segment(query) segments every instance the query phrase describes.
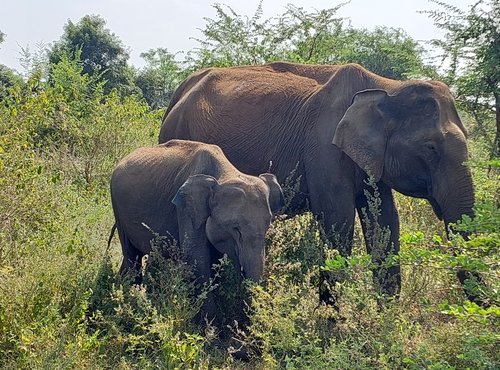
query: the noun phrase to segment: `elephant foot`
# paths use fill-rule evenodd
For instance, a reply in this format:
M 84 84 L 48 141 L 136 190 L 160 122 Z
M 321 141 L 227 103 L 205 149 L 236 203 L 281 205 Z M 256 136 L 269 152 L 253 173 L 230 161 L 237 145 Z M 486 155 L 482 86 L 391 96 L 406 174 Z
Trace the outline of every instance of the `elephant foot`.
M 245 343 L 233 337 L 230 338 L 227 351 L 234 358 L 240 361 L 249 362 L 253 357 L 260 356 L 262 352 L 258 344 L 254 343 Z
M 460 270 L 457 272 L 457 276 L 463 288 L 464 293 L 468 300 L 482 307 L 491 307 L 492 302 L 484 296 L 483 291 L 485 284 L 483 279 L 480 274 L 464 270 Z

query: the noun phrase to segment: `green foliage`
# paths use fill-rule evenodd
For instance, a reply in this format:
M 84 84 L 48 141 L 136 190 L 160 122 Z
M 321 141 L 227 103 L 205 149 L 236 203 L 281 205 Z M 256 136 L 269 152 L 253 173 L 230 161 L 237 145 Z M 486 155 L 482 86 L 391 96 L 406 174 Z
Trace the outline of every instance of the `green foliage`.
M 369 70 L 382 76 L 394 79 L 402 80 L 412 78 L 435 77 L 436 73 L 433 67 L 424 63 L 425 50 L 402 29 L 397 29 L 385 27 L 376 27 L 372 32 L 365 29 L 360 30 L 351 28 L 346 30 L 345 35 L 340 41 L 343 46 L 340 50 L 338 57 L 335 63 L 349 63 L 354 62 L 362 65 Z
M 22 85 L 23 83 L 22 77 L 18 75 L 15 71 L 5 66 L 0 64 L 0 102 L 6 99 L 9 95 L 9 90 L 16 86 Z
M 82 72 L 79 61 L 64 59 L 52 68 L 52 85 L 41 80 L 41 73 L 35 72 L 25 84 L 12 87 L 0 108 L 0 220 L 0 286 L 2 293 L 0 300 L 0 366 L 32 368 L 47 367 L 89 367 L 93 360 L 87 355 L 99 347 L 98 335 L 88 335 L 84 318 L 88 309 L 93 287 L 92 283 L 99 267 L 105 240 L 112 222 L 107 188 L 110 172 L 115 162 L 134 147 L 152 142 L 157 133 L 153 124 L 158 117 L 147 112 L 147 106 L 133 98 L 120 99 L 113 93 L 107 96 L 102 94 L 102 85 Z
M 90 76 L 96 77 L 101 81 L 105 82 L 104 87 L 106 92 L 116 89 L 124 94 L 130 94 L 133 90 L 133 74 L 127 63 L 129 56 L 127 51 L 118 37 L 105 27 L 107 22 L 101 17 L 93 15 L 86 15 L 76 24 L 69 20 L 64 27 L 64 32 L 59 41 L 54 44 L 49 52 L 49 62 L 53 65 L 58 64 L 66 55 L 71 59 L 80 59 L 82 62 L 82 72 Z
M 175 59 L 175 55 L 162 48 L 152 49 L 145 53 L 142 53 L 141 56 L 147 63 L 146 67 L 139 71 L 136 77 L 136 85 L 141 89 L 143 97 L 152 109 L 167 108 L 172 94 L 181 81 L 187 77 L 187 71 L 183 70 L 180 65 Z
M 236 322 L 241 323 L 246 322 L 246 311 L 249 300 L 249 295 L 247 285 L 243 283 L 240 272 L 235 269 L 234 265 L 226 255 L 217 262 L 213 267 L 214 277 L 209 289 L 214 292 L 218 316 L 215 324 L 222 328 L 221 334 L 226 336 L 230 333 L 225 333 L 224 326 L 230 325 Z
M 336 13 L 345 3 L 332 8 L 313 12 L 308 12 L 303 9 L 292 5 L 288 5 L 284 14 L 278 18 L 278 23 L 275 31 L 276 35 L 282 35 L 279 41 L 284 43 L 283 47 L 284 59 L 294 61 L 305 63 L 331 63 L 333 59 L 339 62 L 338 53 L 342 46 L 342 39 L 347 31 L 344 27 L 343 19 L 339 18 Z
M 268 277 L 262 286 L 253 286 L 250 316 L 251 322 L 247 329 L 239 331 L 237 337 L 243 347 L 249 352 L 252 363 L 257 363 L 258 368 L 280 369 L 325 368 L 331 369 L 414 368 L 467 368 L 490 369 L 498 365 L 494 343 L 498 338 L 496 331 L 498 308 L 494 306 L 484 309 L 461 298 L 454 304 L 443 302 L 442 289 L 449 284 L 447 297 L 457 300 L 456 289 L 447 278 L 442 286 L 443 275 L 437 272 L 443 269 L 448 277 L 454 274 L 452 265 L 433 266 L 420 259 L 418 263 L 406 255 L 402 256 L 405 284 L 399 300 L 380 305 L 380 297 L 373 283 L 371 257 L 362 251 L 350 257 L 334 256 L 326 261 L 326 268 L 342 274 L 344 278 L 332 287 L 338 309 L 319 304 L 317 286 L 320 261 L 316 257 L 304 259 L 304 266 L 298 263 L 304 256 L 304 251 L 317 252 L 321 232 L 309 213 L 295 218 L 275 223 L 269 236 L 270 249 Z M 426 248 L 427 241 L 423 233 L 405 239 L 413 248 Z M 411 247 L 404 244 L 404 251 Z
M 19 61 L 24 70 L 23 75 L 24 79 L 31 79 L 36 75 L 40 81 L 46 81 L 48 77 L 50 64 L 48 58 L 48 52 L 47 45 L 41 41 L 40 43 L 36 44 L 34 49 L 27 46 L 21 48 L 21 55 Z
M 206 25 L 202 32 L 206 38 L 197 40 L 200 44 L 200 48 L 195 50 L 189 54 L 189 59 L 194 65 L 194 69 L 210 66 L 227 66 L 249 64 L 261 64 L 269 59 L 269 53 L 278 52 L 275 47 L 279 46 L 273 37 L 267 20 L 262 20 L 262 3 L 259 3 L 255 15 L 251 18 L 239 15 L 234 10 L 227 6 L 220 4 L 213 4 L 217 14 L 217 19 L 205 18 Z
M 157 238 L 147 263 L 144 288 L 140 288 L 130 285 L 131 279 L 119 280 L 108 256 L 102 261 L 101 268 L 94 284 L 93 294 L 89 298 L 90 305 L 86 312 L 85 322 L 87 335 L 97 337 L 99 345 L 96 349 L 100 357 L 104 359 L 103 365 L 108 366 L 112 364 L 121 365 L 151 366 L 171 369 L 176 368 L 207 368 L 203 347 L 206 339 L 197 333 L 191 321 L 202 303 L 193 299 L 194 283 L 190 283 L 192 274 L 190 269 L 178 259 L 176 253 L 168 257 L 169 253 L 179 248 L 162 238 Z
M 273 224 L 268 232 L 268 236 L 272 241 L 269 249 L 267 258 L 269 262 L 267 272 L 271 276 L 284 276 L 287 280 L 299 282 L 307 272 L 320 265 L 323 261 L 324 256 L 323 249 L 327 248 L 325 239 L 317 221 L 310 214 L 297 218 L 292 222 L 285 220 Z
M 490 147 L 490 157 L 500 157 L 500 70 L 497 65 L 500 58 L 500 30 L 498 26 L 498 20 L 500 16 L 500 5 L 498 0 L 479 0 L 466 12 L 454 6 L 438 1 L 432 1 L 439 6 L 438 10 L 424 12 L 432 18 L 436 26 L 447 32 L 442 40 L 433 40 L 433 45 L 442 51 L 442 61 L 449 61 L 449 67 L 445 69 L 446 82 L 455 88 L 459 104 L 471 114 L 475 121 L 478 130 Z
M 217 15 L 216 19 L 206 18 L 207 25 L 202 31 L 206 38 L 198 40 L 201 48 L 190 51 L 188 60 L 195 69 L 210 66 L 227 66 L 249 64 L 260 64 L 277 60 L 284 60 L 305 63 L 332 64 L 357 62 L 374 72 L 387 77 L 402 79 L 418 76 L 435 76 L 433 68 L 423 63 L 424 50 L 402 30 L 380 27 L 373 31 L 353 29 L 344 25 L 344 21 L 335 14 L 345 3 L 332 8 L 311 12 L 289 4 L 285 12 L 277 18 L 263 19 L 262 1 L 251 18 L 237 14 L 232 8 L 218 4 L 214 5 Z

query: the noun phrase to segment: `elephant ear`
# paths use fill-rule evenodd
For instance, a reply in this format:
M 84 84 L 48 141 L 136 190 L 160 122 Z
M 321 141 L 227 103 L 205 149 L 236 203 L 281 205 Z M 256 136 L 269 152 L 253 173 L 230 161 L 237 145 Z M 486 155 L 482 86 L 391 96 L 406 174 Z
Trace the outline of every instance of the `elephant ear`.
M 179 189 L 171 202 L 175 204 L 178 210 L 191 219 L 192 225 L 194 229 L 199 229 L 210 215 L 209 201 L 219 183 L 213 176 L 199 174 L 201 175 L 194 175 L 189 177 Z
M 275 174 L 265 173 L 258 176 L 265 182 L 269 189 L 269 203 L 271 212 L 274 214 L 278 213 L 285 204 L 285 201 L 282 189 L 277 180 Z
M 384 112 L 389 97 L 386 91 L 374 89 L 361 91 L 355 95 L 351 104 L 340 121 L 336 130 L 332 143 L 338 147 L 344 152 L 360 167 L 368 174 L 374 177 L 376 181 L 379 181 L 383 173 L 385 149 L 387 140 L 385 130 L 385 123 L 386 119 Z

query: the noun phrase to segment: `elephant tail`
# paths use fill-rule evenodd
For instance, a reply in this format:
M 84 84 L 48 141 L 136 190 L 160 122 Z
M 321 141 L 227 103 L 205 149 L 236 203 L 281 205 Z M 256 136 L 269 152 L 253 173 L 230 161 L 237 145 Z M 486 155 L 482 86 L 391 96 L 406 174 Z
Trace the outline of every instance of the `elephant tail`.
M 110 248 L 111 242 L 113 238 L 115 231 L 117 227 L 116 223 L 116 221 L 112 227 L 109 238 L 108 239 L 107 248 L 106 252 L 108 252 Z

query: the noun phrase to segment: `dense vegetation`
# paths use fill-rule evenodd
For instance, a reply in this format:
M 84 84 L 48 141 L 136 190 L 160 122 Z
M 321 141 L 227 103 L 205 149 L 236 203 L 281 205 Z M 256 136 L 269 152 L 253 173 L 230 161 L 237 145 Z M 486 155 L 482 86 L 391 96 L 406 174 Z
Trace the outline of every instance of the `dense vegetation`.
M 456 43 L 450 70 L 425 62 L 426 49 L 400 30 L 381 28 L 372 31 L 353 29 L 335 15 L 337 8 L 310 13 L 291 5 L 279 18 L 263 19 L 260 6 L 252 18 L 242 17 L 227 7 L 216 5 L 217 19 L 208 19 L 200 47 L 187 53 L 184 61 L 162 48 L 144 53 L 148 66 L 135 72 L 128 64 L 125 49 L 99 17 L 87 16 L 78 24 L 68 23 L 60 40 L 42 57 L 28 58 L 25 78 L 0 65 L 0 356 L 1 368 L 132 368 L 379 369 L 494 369 L 500 367 L 499 346 L 498 272 L 500 239 L 498 132 L 498 78 L 498 67 L 488 58 L 498 56 L 499 35 L 486 26 L 500 10 L 497 1 L 483 1 L 469 13 L 450 7 L 430 14 Z M 392 300 L 380 296 L 373 287 L 370 257 L 366 254 L 360 233 L 356 230 L 354 256 L 341 258 L 310 214 L 274 221 L 268 235 L 268 261 L 265 281 L 261 285 L 247 284 L 245 290 L 238 289 L 230 262 L 223 260 L 215 268 L 218 279 L 204 289 L 216 289 L 224 324 L 196 326 L 192 320 L 200 306 L 200 298 L 194 297 L 190 271 L 174 248 L 159 236 L 148 260 L 144 288 L 138 289 L 116 275 L 122 253 L 116 236 L 108 251 L 106 244 L 113 221 L 108 189 L 109 176 L 117 160 L 135 148 L 156 143 L 162 114 L 173 88 L 192 70 L 206 66 L 261 63 L 279 59 L 309 63 L 357 62 L 382 75 L 400 79 L 429 76 L 446 80 L 457 94 L 463 120 L 470 131 L 469 145 L 476 190 L 476 219 L 463 219 L 458 227 L 473 234 L 466 242 L 457 235 L 448 240 L 439 221 L 425 201 L 399 196 L 402 252 L 393 258 L 403 265 L 403 285 L 400 299 Z M 483 284 L 468 281 L 485 303 L 484 307 L 467 301 L 454 274 L 460 267 L 481 273 Z M 338 275 L 340 282 L 331 288 L 339 307 L 319 305 L 317 289 L 320 267 Z M 465 37 L 480 38 L 481 42 L 460 52 Z M 229 354 L 243 345 L 246 362 Z M 373 197 L 369 211 L 377 215 L 377 198 Z M 110 60 L 95 59 L 105 54 Z M 246 305 L 237 303 L 245 296 Z

